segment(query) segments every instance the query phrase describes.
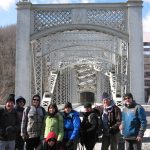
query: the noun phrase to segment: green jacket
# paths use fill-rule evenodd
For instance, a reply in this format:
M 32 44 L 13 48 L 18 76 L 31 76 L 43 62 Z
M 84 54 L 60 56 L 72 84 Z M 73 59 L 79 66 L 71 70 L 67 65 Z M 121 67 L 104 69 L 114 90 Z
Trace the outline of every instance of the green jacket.
M 52 131 L 54 131 L 56 133 L 57 137 L 57 141 L 62 141 L 64 136 L 64 129 L 63 122 L 63 118 L 59 112 L 57 113 L 53 116 L 53 117 L 47 114 L 44 119 L 43 123 L 42 132 L 42 136 L 41 134 L 42 138 L 41 136 L 42 139 L 47 137 L 48 133 Z

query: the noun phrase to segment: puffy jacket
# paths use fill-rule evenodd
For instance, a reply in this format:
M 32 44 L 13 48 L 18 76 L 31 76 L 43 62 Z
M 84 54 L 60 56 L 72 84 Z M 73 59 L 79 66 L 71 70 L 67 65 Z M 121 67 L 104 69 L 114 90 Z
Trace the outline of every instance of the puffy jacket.
M 47 114 L 44 119 L 43 123 L 42 132 L 42 137 L 43 135 L 45 139 L 46 138 L 49 132 L 54 131 L 58 137 L 57 140 L 58 141 L 62 141 L 64 135 L 64 131 L 63 118 L 62 116 L 59 112 L 57 113 L 53 116 L 51 116 Z
M 19 130 L 20 126 L 19 125 L 19 118 L 16 111 L 15 110 L 14 108 L 11 112 L 8 112 L 6 108 L 3 109 L 2 107 L 0 110 L 0 140 L 4 141 L 13 140 L 16 138 L 16 135 Z
M 137 104 L 134 100 L 133 103 L 130 107 L 125 106 L 123 109 L 122 116 L 123 129 L 123 133 L 124 137 L 130 139 L 130 138 L 132 139 L 137 137 L 138 136 L 143 137 L 145 131 L 147 126 L 146 114 L 144 109 L 141 105 Z
M 30 110 L 29 107 L 26 107 L 24 110 L 22 119 L 21 128 L 21 136 L 28 136 L 29 138 L 40 137 L 42 128 L 43 121 L 44 119 L 44 115 L 45 115 L 43 111 L 43 108 L 39 106 L 40 107 L 35 108 L 34 106 L 30 106 Z
M 77 111 L 73 110 L 71 112 L 67 114 L 68 113 L 63 113 L 64 123 L 64 132 L 65 130 L 64 135 L 64 139 L 70 140 L 74 140 L 78 138 L 79 137 L 79 133 L 81 121 L 80 122 L 79 113 Z

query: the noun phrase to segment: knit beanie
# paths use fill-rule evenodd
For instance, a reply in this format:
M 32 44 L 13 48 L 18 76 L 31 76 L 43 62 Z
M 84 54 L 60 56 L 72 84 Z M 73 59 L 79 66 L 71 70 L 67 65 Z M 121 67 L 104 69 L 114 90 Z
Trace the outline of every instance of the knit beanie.
M 15 105 L 15 95 L 13 94 L 9 94 L 9 95 L 6 100 L 6 104 L 8 102 L 13 102 Z

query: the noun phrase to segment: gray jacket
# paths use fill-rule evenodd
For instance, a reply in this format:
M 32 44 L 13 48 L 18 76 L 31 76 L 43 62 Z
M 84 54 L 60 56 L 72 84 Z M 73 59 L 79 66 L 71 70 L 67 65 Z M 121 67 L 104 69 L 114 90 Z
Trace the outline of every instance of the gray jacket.
M 40 137 L 41 133 L 43 120 L 45 115 L 43 111 L 43 108 L 40 106 L 36 108 L 37 107 L 31 106 L 29 106 L 24 109 L 22 121 L 21 126 L 21 136 L 25 136 L 29 138 Z

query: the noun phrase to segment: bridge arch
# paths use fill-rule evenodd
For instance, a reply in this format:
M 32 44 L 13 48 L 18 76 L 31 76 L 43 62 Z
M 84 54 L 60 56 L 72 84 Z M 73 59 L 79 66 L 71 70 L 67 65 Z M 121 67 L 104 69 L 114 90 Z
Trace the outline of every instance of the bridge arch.
M 139 0 L 135 2 L 130 0 L 125 3 L 105 4 L 87 4 L 53 5 L 38 5 L 32 4 L 28 1 L 21 1 L 17 4 L 18 8 L 17 33 L 17 41 L 16 45 L 17 49 L 16 56 L 16 96 L 21 95 L 28 99 L 35 93 L 39 93 L 42 97 L 44 91 L 48 91 L 52 96 L 53 100 L 60 104 L 66 102 L 64 101 L 78 102 L 80 93 L 87 92 L 94 93 L 95 98 L 95 102 L 99 100 L 99 98 L 103 91 L 106 91 L 112 94 L 114 100 L 118 94 L 122 96 L 128 90 L 132 92 L 138 100 L 142 100 L 144 97 L 143 63 L 142 52 L 142 41 L 141 12 L 142 1 Z M 132 27 L 134 23 L 136 23 L 136 27 Z M 27 87 L 25 91 L 23 87 Z M 25 68 L 26 72 L 22 69 Z M 137 72 L 137 66 L 139 67 Z

